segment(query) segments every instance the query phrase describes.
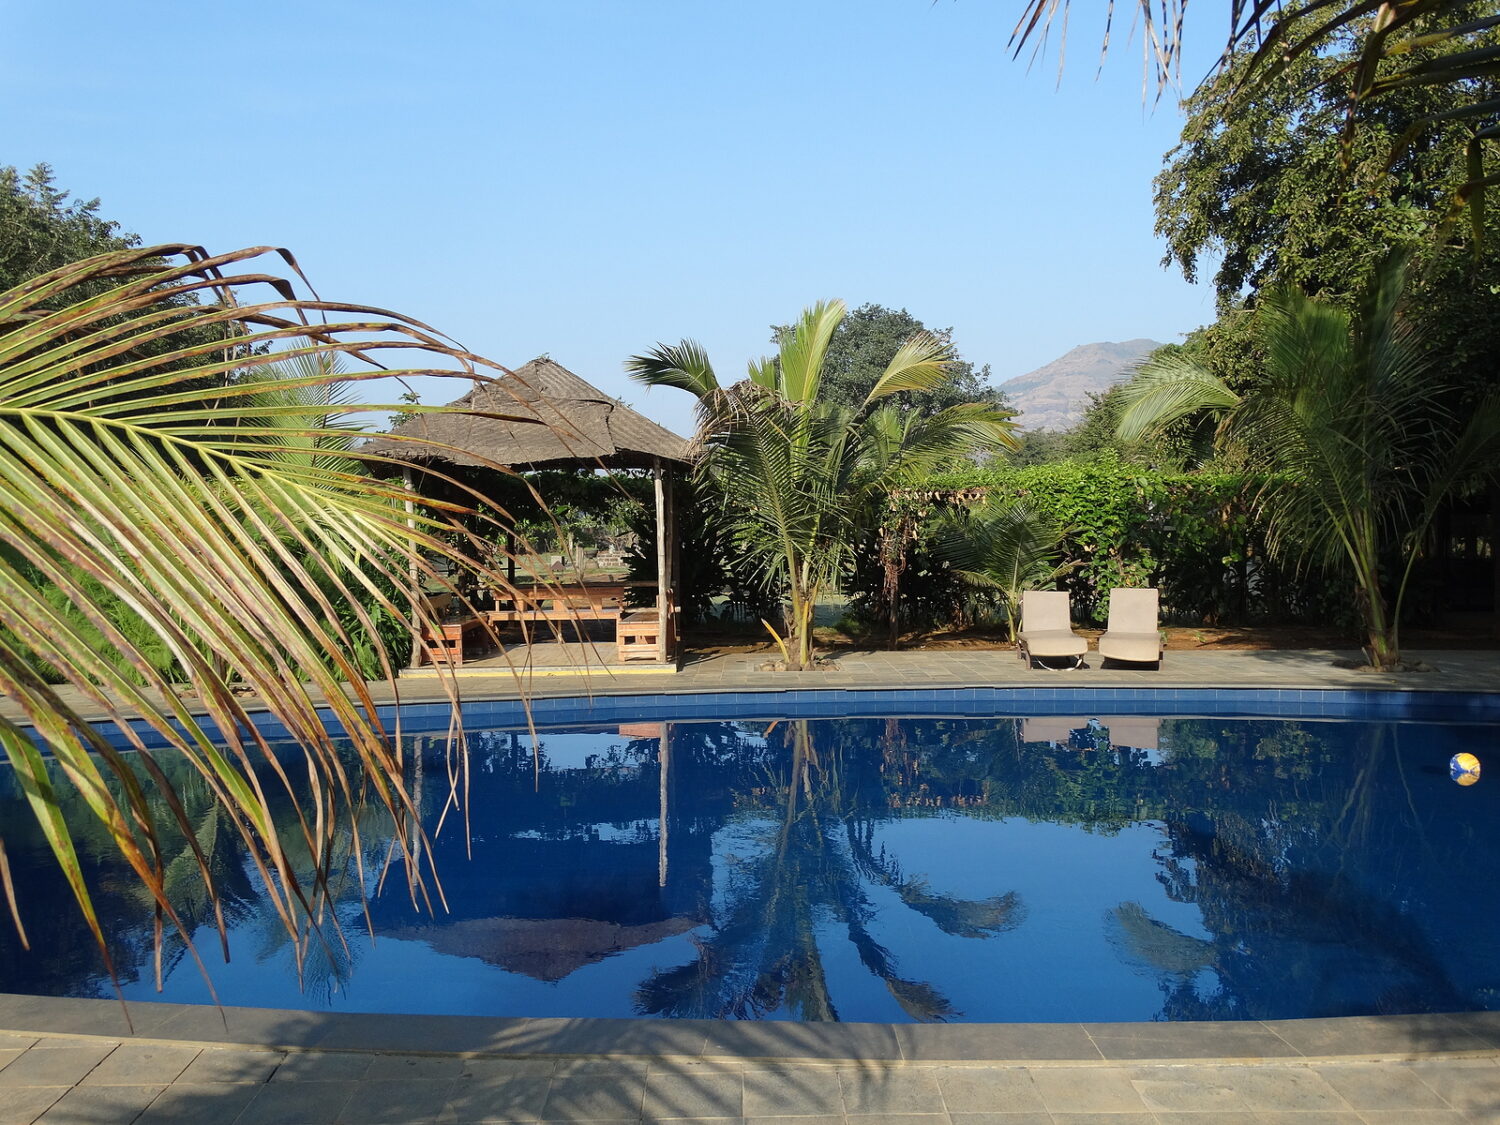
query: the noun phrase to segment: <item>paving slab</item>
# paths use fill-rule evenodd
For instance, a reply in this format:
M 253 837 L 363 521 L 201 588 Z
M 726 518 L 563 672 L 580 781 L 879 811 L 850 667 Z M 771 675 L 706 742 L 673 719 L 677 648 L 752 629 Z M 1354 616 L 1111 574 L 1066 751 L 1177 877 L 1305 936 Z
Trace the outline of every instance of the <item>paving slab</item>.
M 185 1084 L 258 1084 L 269 1080 L 287 1056 L 279 1052 L 236 1050 L 210 1047 L 202 1050 L 175 1081 Z
M 1084 1029 L 1103 1058 L 1117 1060 L 1152 1059 L 1283 1058 L 1301 1058 L 1300 1051 L 1272 1029 L 1258 1022 L 1247 1021 L 1243 1023 L 1163 1023 L 1159 1022 L 1084 1024 Z
M 515 1121 L 535 1121 L 540 1119 L 546 1103 L 551 1084 L 550 1077 L 492 1077 L 460 1078 L 453 1083 L 449 1092 L 449 1100 L 439 1120 L 451 1120 L 457 1125 L 467 1125 L 472 1122 Z
M 164 1090 L 135 1121 L 132 1125 L 224 1125 L 235 1120 L 259 1091 L 256 1085 L 214 1083 L 194 1084 L 179 1080 Z
M 356 1085 L 353 1092 L 340 1110 L 338 1121 L 352 1125 L 416 1125 L 435 1121 L 449 1104 L 457 1082 L 456 1078 L 384 1080 L 368 1077 Z M 372 1064 L 370 1075 L 378 1074 L 378 1068 Z
M 743 1072 L 706 1072 L 673 1073 L 668 1070 L 650 1075 L 647 1081 L 642 1108 L 642 1117 L 646 1120 L 686 1118 L 740 1118 L 743 1111 Z
M 559 1077 L 552 1080 L 541 1119 L 552 1121 L 599 1120 L 640 1120 L 646 1084 L 645 1075 L 627 1074 L 606 1074 L 602 1075 L 578 1075 Z
M 900 1025 L 845 1023 L 814 1023 L 726 1021 L 706 1028 L 706 1041 L 700 1052 L 705 1057 L 747 1059 L 770 1058 L 898 1061 L 904 1057 L 900 1039 Z
M 1315 1071 L 1323 1081 L 1339 1093 L 1352 1108 L 1359 1111 L 1379 1111 L 1442 1110 L 1452 1108 L 1409 1066 L 1389 1063 L 1347 1064 L 1316 1066 Z
M 68 1041 L 68 1045 L 54 1049 L 31 1049 L 0 1071 L 0 1088 L 16 1086 L 71 1086 L 80 1082 L 114 1050 L 114 1044 L 89 1044 L 85 1042 Z
M 353 1081 L 326 1081 L 328 1082 L 271 1083 L 257 1087 L 255 1095 L 234 1120 L 234 1125 L 335 1125 L 343 1107 L 358 1089 L 358 1083 Z
M 1104 1056 L 1082 1024 L 961 1024 L 924 1025 L 895 1025 L 894 1033 L 904 1058 L 911 1061 L 937 1062 L 959 1060 L 1103 1060 Z
M 81 1085 L 73 1088 L 49 1107 L 37 1120 L 38 1125 L 92 1125 L 109 1122 L 132 1122 L 165 1090 L 165 1086 L 108 1085 L 92 1086 Z
M 1135 1087 L 1131 1070 L 1111 1067 L 1093 1068 L 1064 1068 L 1036 1069 L 1032 1076 L 1037 1091 L 1048 1111 L 1054 1114 L 1147 1114 L 1146 1102 Z
M 1043 1113 L 1046 1107 L 1028 1069 L 1018 1067 L 999 1068 L 945 1068 L 935 1072 L 947 1111 L 952 1115 L 966 1114 L 1021 1113 Z
M 845 1067 L 838 1070 L 846 1116 L 856 1116 L 902 1114 L 945 1113 L 944 1097 L 935 1074 L 928 1070 L 907 1067 L 899 1068 L 869 1068 Z
M 178 1047 L 149 1044 L 126 1043 L 114 1048 L 81 1082 L 85 1085 L 156 1085 L 165 1086 L 175 1081 L 200 1053 L 197 1047 Z
M 746 1071 L 743 1082 L 743 1109 L 745 1117 L 779 1117 L 795 1115 L 834 1115 L 842 1118 L 844 1111 L 842 1091 L 838 1074 L 834 1069 L 788 1068 L 768 1068 Z
M 1310 1057 L 1349 1055 L 1394 1055 L 1487 1050 L 1491 1045 L 1469 1025 L 1440 1014 L 1404 1015 L 1265 1021 L 1264 1025 L 1303 1056 Z
M 0 1125 L 29 1125 L 59 1099 L 70 1091 L 71 1087 L 65 1086 L 37 1086 L 0 1088 Z

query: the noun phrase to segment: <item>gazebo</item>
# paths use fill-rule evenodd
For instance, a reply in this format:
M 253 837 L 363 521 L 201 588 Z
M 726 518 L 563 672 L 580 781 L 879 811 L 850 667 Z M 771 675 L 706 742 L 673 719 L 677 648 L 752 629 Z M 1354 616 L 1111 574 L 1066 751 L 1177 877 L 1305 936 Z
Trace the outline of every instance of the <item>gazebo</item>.
M 414 487 L 414 471 L 426 469 L 454 477 L 481 478 L 498 464 L 517 471 L 553 469 L 650 470 L 654 483 L 657 550 L 657 596 L 655 610 L 629 612 L 599 605 L 597 593 L 555 582 L 529 599 L 512 599 L 490 616 L 505 621 L 608 616 L 606 608 L 616 614 L 620 659 L 641 658 L 663 663 L 676 661 L 677 535 L 670 475 L 688 462 L 688 442 L 606 394 L 544 355 L 493 381 L 481 384 L 450 405 L 454 412 L 415 415 L 393 429 L 390 434 L 421 441 L 392 440 L 384 434 L 373 438 L 360 450 L 384 461 L 402 461 L 408 487 Z M 453 663 L 462 663 L 463 629 L 459 629 L 456 643 L 447 654 Z

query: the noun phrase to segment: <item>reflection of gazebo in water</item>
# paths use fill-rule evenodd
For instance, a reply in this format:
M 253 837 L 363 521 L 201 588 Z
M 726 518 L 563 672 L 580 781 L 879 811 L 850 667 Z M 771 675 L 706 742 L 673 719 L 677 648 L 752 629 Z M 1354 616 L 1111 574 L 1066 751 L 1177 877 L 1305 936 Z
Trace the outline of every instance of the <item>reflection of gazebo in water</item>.
M 412 466 L 404 472 L 409 486 L 423 491 L 422 469 L 461 479 L 481 493 L 498 485 L 498 464 L 520 472 L 553 469 L 647 470 L 654 480 L 657 551 L 655 606 L 631 611 L 624 604 L 624 583 L 584 582 L 580 576 L 535 577 L 531 583 L 516 579 L 514 549 L 508 551 L 507 592 L 483 613 L 493 627 L 519 623 L 530 639 L 531 627 L 599 621 L 614 623 L 613 662 L 642 659 L 661 665 L 675 662 L 677 627 L 677 535 L 670 474 L 686 463 L 688 443 L 546 357 L 540 357 L 491 383 L 480 384 L 450 406 L 473 413 L 417 414 L 394 429 L 392 434 L 421 440 L 422 444 L 374 438 L 361 451 Z M 487 636 L 483 618 L 469 615 L 444 625 L 444 638 L 431 638 L 424 655 L 462 666 L 466 643 Z M 598 661 L 599 648 L 589 644 L 526 645 L 526 661 L 533 669 L 550 660 L 576 668 Z M 504 655 L 478 662 L 482 665 L 509 664 Z
M 685 816 L 670 831 L 672 724 L 625 724 L 597 732 L 607 739 L 611 729 L 643 751 L 633 764 L 602 768 L 550 765 L 534 773 L 529 737 L 521 731 L 475 732 L 468 750 L 480 766 L 471 773 L 467 798 L 476 820 L 465 828 L 456 818 L 432 839 L 432 865 L 439 871 L 446 905 L 430 912 L 415 907 L 398 875 L 366 904 L 377 935 L 424 944 L 445 956 L 471 958 L 541 981 L 555 982 L 586 966 L 695 930 L 712 918 L 714 817 Z M 447 740 L 433 737 L 415 748 L 424 769 L 440 777 L 424 796 L 420 776 L 413 788 L 429 824 L 446 802 Z

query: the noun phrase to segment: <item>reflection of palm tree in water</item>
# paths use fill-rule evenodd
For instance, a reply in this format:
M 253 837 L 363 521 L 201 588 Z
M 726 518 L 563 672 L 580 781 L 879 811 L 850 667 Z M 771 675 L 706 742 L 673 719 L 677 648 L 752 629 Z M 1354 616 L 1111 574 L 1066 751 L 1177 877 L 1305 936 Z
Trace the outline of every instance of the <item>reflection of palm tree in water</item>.
M 184 822 L 193 826 L 192 841 L 174 831 L 162 834 L 163 886 L 190 935 L 206 928 L 235 930 L 251 944 L 253 960 L 263 962 L 289 955 L 302 991 L 326 1003 L 346 986 L 358 957 L 358 945 L 348 941 L 348 930 L 362 928 L 365 883 L 389 862 L 391 828 L 388 810 L 355 797 L 353 816 L 338 829 L 328 851 L 336 858 L 316 899 L 296 917 L 297 943 L 289 946 L 284 920 L 261 890 L 245 859 L 243 842 L 222 804 L 214 799 L 200 779 L 188 775 L 176 783 Z M 302 836 L 295 831 L 295 810 L 287 803 L 272 805 L 291 865 L 307 887 L 318 887 L 318 875 Z M 167 928 L 161 936 L 154 967 L 159 985 L 190 952 L 181 934 Z M 144 918 L 155 910 L 154 900 L 145 888 L 131 886 L 131 897 Z M 204 870 L 212 877 L 212 892 L 203 878 Z M 137 924 L 131 932 L 144 933 L 146 928 Z
M 806 721 L 793 721 L 783 729 L 790 746 L 790 769 L 786 775 L 769 779 L 784 811 L 767 851 L 738 865 L 724 916 L 708 938 L 698 941 L 695 960 L 654 974 L 636 991 L 637 1008 L 642 1014 L 705 1018 L 760 1018 L 786 1007 L 806 1020 L 838 1020 L 817 939 L 825 919 L 842 927 L 864 967 L 883 983 L 899 1006 L 916 1021 L 942 1021 L 962 1014 L 930 983 L 901 976 L 895 956 L 876 939 L 869 928 L 880 911 L 868 892 L 870 886 L 890 889 L 905 906 L 930 919 L 943 933 L 980 938 L 1015 927 L 1023 915 L 1015 893 L 978 901 L 956 899 L 934 892 L 922 877 L 905 877 L 896 861 L 875 847 L 873 820 L 847 785 L 849 771 L 837 746 L 820 755 Z
M 1289 988 L 1307 1005 L 1306 1016 L 1457 1010 L 1467 1005 L 1421 925 L 1421 912 L 1394 905 L 1369 891 L 1369 867 L 1422 870 L 1404 857 L 1416 850 L 1437 864 L 1403 774 L 1395 724 L 1365 724 L 1346 751 L 1352 774 L 1333 773 L 1329 791 L 1311 793 L 1304 813 L 1289 802 L 1280 818 L 1252 817 L 1226 806 L 1211 819 L 1190 816 L 1166 822 L 1170 853 L 1158 855 L 1162 868 L 1158 878 L 1171 900 L 1198 905 L 1211 939 L 1193 938 L 1150 916 L 1139 903 L 1125 902 L 1111 912 L 1108 932 L 1122 959 L 1158 977 L 1166 1001 L 1161 1015 L 1168 1019 L 1275 1018 L 1282 1015 Z M 1203 995 L 1195 976 L 1204 969 L 1213 971 L 1216 990 Z M 1328 866 L 1316 861 L 1321 853 L 1334 858 Z

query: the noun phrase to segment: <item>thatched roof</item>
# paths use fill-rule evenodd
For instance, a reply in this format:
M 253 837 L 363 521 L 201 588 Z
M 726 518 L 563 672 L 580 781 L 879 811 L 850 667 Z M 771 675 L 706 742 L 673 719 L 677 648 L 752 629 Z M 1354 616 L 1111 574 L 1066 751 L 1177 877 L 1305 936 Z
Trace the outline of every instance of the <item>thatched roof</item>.
M 471 414 L 420 414 L 392 430 L 392 434 L 424 439 L 448 447 L 444 449 L 377 436 L 363 446 L 360 452 L 419 463 L 485 467 L 491 462 L 523 469 L 552 468 L 569 465 L 639 468 L 651 467 L 653 460 L 686 462 L 688 442 L 605 394 L 549 358 L 539 357 L 492 383 L 480 385 L 450 405 Z

